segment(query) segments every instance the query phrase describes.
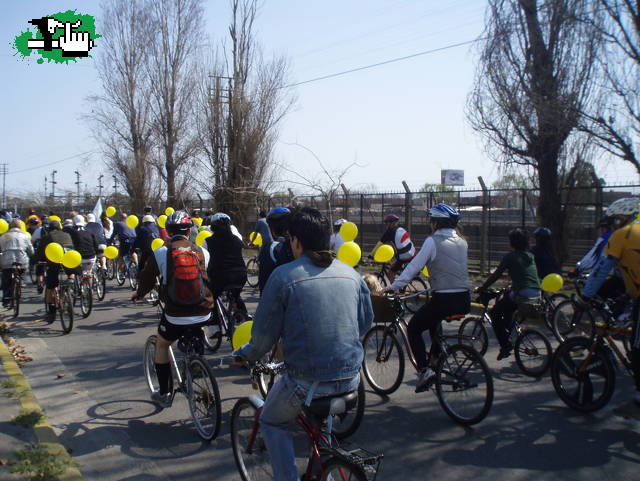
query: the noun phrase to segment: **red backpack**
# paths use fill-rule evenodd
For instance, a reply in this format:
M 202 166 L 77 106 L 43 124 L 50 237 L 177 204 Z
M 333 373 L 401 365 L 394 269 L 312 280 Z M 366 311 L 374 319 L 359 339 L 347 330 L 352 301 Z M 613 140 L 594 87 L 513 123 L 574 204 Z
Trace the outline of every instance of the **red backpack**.
M 167 294 L 170 301 L 176 305 L 187 307 L 201 304 L 205 299 L 205 282 L 203 276 L 204 257 L 201 249 L 193 244 L 191 246 L 176 248 L 169 245 L 167 253 Z

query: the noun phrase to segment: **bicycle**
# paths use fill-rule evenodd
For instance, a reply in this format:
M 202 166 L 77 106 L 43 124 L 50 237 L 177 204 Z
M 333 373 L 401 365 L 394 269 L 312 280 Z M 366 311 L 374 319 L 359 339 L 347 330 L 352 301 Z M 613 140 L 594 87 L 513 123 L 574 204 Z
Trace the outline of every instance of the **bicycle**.
M 230 291 L 226 291 L 225 295 L 226 307 L 221 295 L 216 298 L 215 308 L 217 311 L 217 316 L 219 323 L 215 323 L 213 315 L 211 322 L 202 328 L 205 334 L 204 339 L 205 345 L 209 351 L 214 352 L 218 350 L 224 336 L 231 342 L 235 326 L 250 319 L 247 313 L 237 308 L 237 303 Z
M 249 286 L 254 288 L 258 286 L 259 265 L 258 260 L 258 256 L 256 255 L 247 260 L 246 264 L 247 274 L 247 283 Z
M 424 305 L 429 301 L 429 287 L 426 281 L 421 278 L 419 274 L 399 292 L 404 295 L 405 308 L 411 313 L 415 313 Z M 388 263 L 380 263 L 380 270 L 374 273 L 384 288 L 389 284 L 389 270 L 390 268 Z
M 20 305 L 22 290 L 22 268 L 20 263 L 13 263 L 11 269 L 11 273 L 9 281 L 9 291 L 10 297 L 8 300 L 7 308 L 13 310 L 13 317 L 17 318 L 19 314 Z
M 558 346 L 551 363 L 551 376 L 554 388 L 561 400 L 572 409 L 585 413 L 593 412 L 605 406 L 612 397 L 615 387 L 616 376 L 614 364 L 617 359 L 629 376 L 634 377 L 631 362 L 631 340 L 632 326 L 619 326 L 607 302 L 593 300 L 586 310 L 595 310 L 599 319 L 595 324 L 595 332 L 593 338 L 579 337 L 568 338 Z M 625 354 L 616 346 L 615 338 L 622 340 Z
M 116 278 L 117 272 L 117 263 L 115 259 L 113 259 L 107 258 L 106 263 L 106 278 L 109 280 L 113 280 Z
M 525 374 L 532 377 L 541 377 L 547 370 L 551 361 L 552 351 L 550 341 L 544 333 L 535 328 L 522 325 L 526 318 L 535 315 L 540 315 L 544 308 L 542 303 L 520 303 L 512 318 L 511 324 L 509 328 L 509 339 L 513 344 L 516 363 L 520 370 Z M 484 323 L 492 324 L 492 320 L 489 314 L 489 304 L 491 300 L 497 299 L 507 294 L 507 288 L 501 289 L 489 289 L 481 291 L 476 301 L 484 306 L 481 316 L 468 316 L 462 322 L 458 331 L 458 339 L 461 344 L 468 345 L 484 356 L 488 348 L 488 335 Z
M 365 389 L 363 376 L 361 376 L 357 391 L 357 400 L 355 410 L 350 410 L 333 416 L 332 432 L 335 437 L 339 439 L 343 439 L 348 437 L 355 433 L 359 427 L 363 419 L 366 401 L 365 394 Z M 258 370 L 255 376 L 253 385 L 254 389 L 259 389 L 263 399 L 266 399 L 267 395 L 271 388 L 280 377 L 285 368 L 283 357 L 279 344 L 276 344 L 271 351 L 265 358 L 263 364 L 267 369 Z
M 79 277 L 77 272 L 73 280 L 73 305 L 75 306 L 79 300 L 81 314 L 83 318 L 87 318 L 91 314 L 93 303 L 92 281 L 94 280 L 92 273 L 83 273 Z
M 355 392 L 314 399 L 309 406 L 304 406 L 296 421 L 309 439 L 311 448 L 303 480 L 353 480 L 358 481 L 375 480 L 384 455 L 376 455 L 360 448 L 348 450 L 339 447 L 337 439 L 331 434 L 325 432 L 325 420 L 330 414 L 337 415 L 352 409 L 357 401 Z M 274 479 L 266 446 L 261 434 L 259 420 L 264 402 L 255 395 L 239 399 L 234 406 L 231 415 L 231 440 L 235 460 L 243 481 L 254 481 L 266 479 Z M 271 368 L 258 362 L 250 371 L 253 382 L 260 371 L 270 372 Z
M 199 436 L 206 441 L 210 441 L 218 435 L 221 422 L 221 401 L 217 382 L 210 368 L 202 356 L 204 351 L 201 327 L 188 327 L 178 340 L 178 350 L 184 354 L 177 360 L 171 345 L 169 349 L 169 356 L 171 368 L 170 386 L 171 400 L 171 405 L 177 392 L 181 392 L 187 399 L 191 415 Z M 157 335 L 152 335 L 147 338 L 144 349 L 143 361 L 145 378 L 149 389 L 152 393 L 160 390 L 155 369 L 155 354 L 157 339 Z
M 439 403 L 447 415 L 460 424 L 471 425 L 479 422 L 486 417 L 492 405 L 494 389 L 492 376 L 487 365 L 482 356 L 471 347 L 462 343 L 449 344 L 447 340 L 451 336 L 444 336 L 441 329 L 439 335 L 431 341 L 439 343 L 441 352 L 435 364 L 435 375 L 427 386 L 428 391 L 434 383 Z M 405 310 L 401 297 L 397 296 L 389 297 L 373 296 L 374 308 L 377 323 L 368 330 L 363 339 L 364 352 L 363 369 L 364 376 L 373 390 L 379 394 L 386 395 L 393 393 L 399 388 L 404 376 L 405 362 L 402 346 L 398 338 L 399 333 L 407 351 L 410 362 L 417 371 L 417 363 L 409 345 L 406 323 L 403 316 Z M 455 315 L 443 319 L 447 321 L 463 318 L 465 315 Z M 459 406 L 456 395 L 461 395 Z
M 73 327 L 74 319 L 74 298 L 73 293 L 74 287 L 73 285 L 75 281 L 72 279 L 61 280 L 62 275 L 60 273 L 58 286 L 53 289 L 53 300 L 52 304 L 55 306 L 56 312 L 52 314 L 49 310 L 49 304 L 46 298 L 46 290 L 44 295 L 45 305 L 45 312 L 49 319 L 48 324 L 52 323 L 55 319 L 55 315 L 59 316 L 63 332 L 66 334 L 70 333 Z
M 103 301 L 106 293 L 106 281 L 107 275 L 104 269 L 101 266 L 98 258 L 92 269 L 93 282 L 92 287 L 93 293 L 97 301 Z
M 133 257 L 129 254 L 125 254 L 121 259 L 121 263 L 124 265 L 124 269 L 120 270 L 119 266 L 117 267 L 116 274 L 116 281 L 118 286 L 122 286 L 127 278 L 129 280 L 129 284 L 132 290 L 136 290 L 138 282 L 137 278 L 138 272 L 138 263 L 133 261 Z

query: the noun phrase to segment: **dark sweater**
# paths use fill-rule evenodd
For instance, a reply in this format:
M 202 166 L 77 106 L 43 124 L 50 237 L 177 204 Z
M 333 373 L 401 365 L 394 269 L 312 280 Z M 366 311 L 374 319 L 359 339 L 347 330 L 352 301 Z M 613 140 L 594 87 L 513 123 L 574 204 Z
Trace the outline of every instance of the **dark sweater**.
M 511 289 L 516 293 L 522 289 L 529 288 L 536 289 L 540 289 L 540 284 L 533 254 L 530 251 L 516 250 L 505 255 L 502 259 L 500 264 L 493 274 L 484 282 L 482 289 L 486 289 L 494 283 L 505 270 L 507 270 L 512 281 Z

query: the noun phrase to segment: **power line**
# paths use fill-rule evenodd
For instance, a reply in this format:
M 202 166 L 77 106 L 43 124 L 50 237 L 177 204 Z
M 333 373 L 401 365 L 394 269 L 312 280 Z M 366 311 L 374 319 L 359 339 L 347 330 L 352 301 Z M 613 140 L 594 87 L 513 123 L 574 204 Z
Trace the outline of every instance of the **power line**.
M 280 88 L 289 88 L 318 81 L 336 77 L 348 74 L 389 64 L 398 62 L 425 55 L 447 50 L 474 43 L 487 39 L 489 37 L 481 37 L 473 40 L 470 40 L 448 45 L 441 47 L 424 51 L 401 57 L 394 58 L 380 62 L 343 71 L 323 76 L 310 79 L 292 84 L 286 85 Z
M 74 158 L 89 154 L 95 153 L 95 150 L 91 150 L 83 152 L 61 159 L 44 164 L 34 167 L 24 169 L 10 172 L 12 174 L 16 174 L 25 172 L 35 170 L 57 164 Z

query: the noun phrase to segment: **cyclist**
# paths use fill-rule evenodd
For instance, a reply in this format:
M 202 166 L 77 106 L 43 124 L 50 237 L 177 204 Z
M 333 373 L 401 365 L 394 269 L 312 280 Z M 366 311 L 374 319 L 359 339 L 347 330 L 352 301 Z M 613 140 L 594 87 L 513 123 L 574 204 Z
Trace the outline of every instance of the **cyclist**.
M 631 364 L 634 375 L 636 391 L 631 405 L 637 417 L 640 410 L 640 221 L 633 221 L 640 211 L 640 199 L 636 197 L 617 199 L 608 208 L 606 212 L 607 217 L 612 217 L 614 230 L 610 237 L 604 250 L 604 254 L 590 275 L 582 292 L 582 298 L 587 301 L 596 294 L 610 272 L 617 266 L 620 270 L 628 293 L 633 300 L 632 319 Z M 626 409 L 623 405 L 622 410 Z
M 258 215 L 258 218 L 255 225 L 254 229 L 255 233 L 260 233 L 264 243 L 271 235 L 268 224 L 266 218 L 266 212 L 263 210 L 261 210 Z
M 31 240 L 35 250 L 37 251 L 42 238 L 46 236 L 49 232 L 49 223 L 47 215 L 43 215 L 42 221 L 42 225 L 36 229 L 32 235 Z M 43 291 L 44 286 L 45 266 L 44 261 L 38 262 L 34 256 L 31 261 L 36 263 L 35 269 L 37 292 L 40 295 Z
M 539 279 L 543 279 L 549 274 L 555 273 L 561 275 L 562 271 L 558 263 L 552 255 L 552 247 L 551 245 L 552 233 L 550 229 L 546 227 L 539 227 L 534 230 L 533 234 L 535 239 L 535 245 L 530 250 L 534 256 L 538 277 Z
M 34 251 L 28 235 L 21 230 L 21 225 L 19 219 L 13 219 L 9 225 L 9 230 L 0 237 L 0 266 L 2 269 L 2 288 L 3 286 L 2 300 L 3 306 L 6 307 L 11 296 L 10 287 L 10 283 L 11 275 L 14 263 L 19 263 L 23 271 L 28 268 L 29 257 L 33 256 Z
M 270 210 L 266 217 L 269 229 L 262 237 L 262 245 L 258 255 L 258 260 L 260 268 L 258 275 L 258 284 L 261 294 L 269 277 L 275 268 L 293 260 L 294 258 L 288 238 L 288 220 L 292 211 L 285 207 L 279 206 Z
M 83 216 L 79 214 L 73 217 L 74 228 L 70 234 L 73 242 L 74 249 L 80 253 L 82 259 L 81 262 L 81 271 L 82 275 L 90 275 L 94 266 L 99 249 L 96 239 L 93 233 L 85 229 L 85 220 Z
M 63 221 L 62 228 L 63 232 L 70 234 L 73 232 L 74 222 L 73 224 L 73 219 L 69 218 Z
M 139 269 L 142 270 L 147 260 L 151 255 L 153 251 L 151 247 L 153 240 L 160 237 L 160 233 L 152 215 L 147 214 L 143 217 L 141 226 L 137 234 L 134 244 L 134 249 L 140 249 L 141 253 L 139 264 Z
M 330 225 L 326 218 L 316 209 L 303 208 L 291 214 L 289 225 L 290 243 L 295 260 L 274 270 L 267 283 L 254 318 L 250 342 L 234 352 L 235 360 L 256 361 L 269 351 L 278 340 L 282 338 L 286 370 L 268 393 L 260 418 L 261 430 L 269 455 L 275 479 L 282 481 L 298 481 L 294 452 L 293 437 L 289 429 L 304 404 L 308 405 L 315 398 L 341 394 L 358 389 L 359 371 L 363 358 L 363 350 L 360 338 L 372 324 L 373 315 L 369 290 L 355 270 L 333 259 L 333 254 L 329 250 Z M 331 429 L 329 417 L 327 429 Z
M 408 333 L 409 343 L 418 367 L 416 393 L 424 390 L 435 373 L 430 366 L 437 361 L 441 348 L 434 341 L 443 318 L 450 316 L 469 313 L 470 309 L 470 285 L 468 275 L 467 258 L 468 246 L 466 240 L 458 234 L 456 230 L 460 217 L 459 211 L 447 204 L 440 202 L 427 211 L 433 234 L 427 238 L 419 252 L 391 285 L 383 289 L 383 293 L 397 291 L 411 282 L 426 264 L 429 270 L 432 295 L 428 302 L 413 315 L 408 324 Z M 426 348 L 422 335 L 425 330 L 429 330 L 432 341 L 429 357 L 427 360 Z
M 49 233 L 44 236 L 40 242 L 35 256 L 37 260 L 46 261 L 45 276 L 45 299 L 49 306 L 48 310 L 49 314 L 48 323 L 55 321 L 56 307 L 54 301 L 53 290 L 59 286 L 59 273 L 61 264 L 55 263 L 50 261 L 46 258 L 45 251 L 48 244 L 53 243 L 58 243 L 66 250 L 73 249 L 73 242 L 71 237 L 68 233 L 61 231 L 61 226 L 58 220 L 49 221 Z M 65 269 L 67 274 L 72 275 L 74 271 Z
M 211 257 L 208 268 L 208 275 L 210 288 L 215 298 L 228 291 L 241 311 L 247 312 L 245 304 L 240 295 L 247 280 L 247 270 L 242 254 L 243 242 L 231 231 L 231 219 L 226 213 L 217 213 L 212 216 L 211 226 L 213 235 L 206 239 L 207 249 Z
M 110 218 L 103 212 L 100 217 L 100 222 L 104 230 L 105 236 L 107 240 L 107 244 L 109 243 L 111 238 L 113 234 L 114 225 Z
M 342 238 L 340 234 L 340 229 L 342 225 L 347 222 L 346 219 L 341 218 L 336 220 L 333 224 L 333 232 L 330 238 L 330 249 L 335 252 L 338 252 L 339 248 L 345 242 Z
M 370 253 L 369 257 L 373 257 L 378 248 L 384 244 L 389 244 L 394 248 L 395 256 L 391 263 L 388 275 L 390 283 L 393 283 L 398 273 L 403 270 L 406 264 L 412 260 L 416 254 L 416 250 L 408 232 L 404 228 L 399 225 L 399 217 L 393 214 L 388 214 L 384 219 L 385 230 L 380 240 Z
M 127 215 L 124 211 L 121 215 L 121 220 L 115 223 L 112 235 L 109 242 L 113 244 L 117 238 L 119 241 L 119 253 L 118 255 L 119 269 L 122 273 L 125 269 L 125 265 L 123 259 L 126 256 L 130 255 L 133 262 L 137 264 L 137 256 L 133 248 L 136 237 L 136 230 L 128 227 L 126 223 Z
M 166 304 L 158 328 L 158 336 L 155 355 L 155 366 L 160 390 L 152 393 L 151 399 L 161 407 L 170 406 L 169 386 L 171 374 L 169 359 L 169 346 L 179 339 L 186 327 L 205 326 L 209 321 L 213 304 L 213 297 L 207 285 L 208 281 L 206 270 L 209 260 L 208 252 L 187 240 L 193 223 L 185 211 L 175 211 L 166 219 L 166 228 L 171 237 L 165 245 L 153 251 L 140 274 L 138 288 L 131 298 L 134 302 L 141 299 L 154 288 L 158 275 L 161 279 L 160 296 Z M 195 281 L 182 284 L 179 289 L 171 280 L 180 277 L 176 270 L 170 271 L 178 256 L 191 261 L 191 267 L 196 269 L 199 275 Z M 183 261 L 180 266 L 186 266 Z M 188 301 L 183 298 L 188 296 Z
M 36 217 L 38 216 L 33 216 L 28 218 L 26 230 L 30 233 L 29 234 L 33 235 L 34 233 L 38 228 L 40 224 L 40 219 Z
M 534 256 L 529 250 L 528 240 L 526 231 L 518 228 L 509 231 L 509 240 L 512 251 L 503 257 L 498 267 L 478 290 L 485 290 L 495 282 L 506 269 L 512 282 L 509 290 L 491 309 L 490 314 L 495 335 L 501 347 L 496 360 L 501 360 L 510 356 L 513 347 L 509 340 L 509 335 L 512 317 L 518 306 L 518 302 L 541 297 L 541 291 Z
M 95 238 L 98 245 L 98 253 L 100 265 L 101 269 L 106 269 L 106 257 L 102 254 L 107 245 L 107 239 L 104 228 L 101 223 L 97 222 L 94 214 L 91 213 L 87 215 L 87 223 L 85 229 L 93 234 Z

